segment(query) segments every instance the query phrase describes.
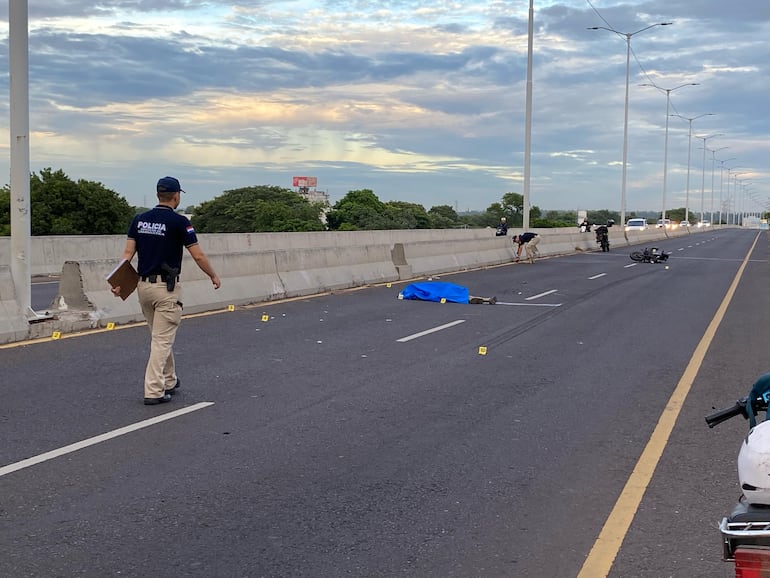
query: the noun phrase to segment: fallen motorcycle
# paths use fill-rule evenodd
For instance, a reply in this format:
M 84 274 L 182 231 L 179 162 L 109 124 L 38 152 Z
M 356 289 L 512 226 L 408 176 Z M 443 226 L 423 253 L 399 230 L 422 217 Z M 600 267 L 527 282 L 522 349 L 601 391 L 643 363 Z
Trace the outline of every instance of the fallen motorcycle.
M 724 517 L 719 525 L 722 538 L 722 560 L 734 563 L 736 578 L 758 578 L 770 576 L 770 421 L 765 420 L 757 425 L 755 416 L 762 411 L 767 412 L 770 395 L 770 374 L 764 374 L 754 385 L 749 395 L 739 400 L 732 406 L 706 416 L 707 425 L 711 428 L 739 414 L 750 421 L 750 429 L 741 446 L 738 457 L 738 475 L 742 493 L 738 502 L 734 507 L 729 517 Z
M 630 254 L 630 258 L 634 261 L 638 262 L 655 263 L 659 263 L 667 261 L 670 255 L 670 252 L 666 252 L 656 247 L 646 248 L 642 251 L 634 251 Z

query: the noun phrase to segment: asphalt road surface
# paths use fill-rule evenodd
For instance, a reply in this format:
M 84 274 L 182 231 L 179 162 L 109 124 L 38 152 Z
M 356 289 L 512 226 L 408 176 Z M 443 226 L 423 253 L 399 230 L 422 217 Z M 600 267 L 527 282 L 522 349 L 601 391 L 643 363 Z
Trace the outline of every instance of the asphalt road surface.
M 732 577 L 732 567 L 722 560 L 718 523 L 739 496 L 735 460 L 747 424 L 739 417 L 710 431 L 702 417 L 748 393 L 755 378 L 767 371 L 769 311 L 767 232 L 730 229 L 659 242 L 672 255 L 667 265 L 632 264 L 625 248 L 441 276 L 479 296 L 497 296 L 498 305 L 465 305 L 399 300 L 400 283 L 184 318 L 175 349 L 183 388 L 169 405 L 143 406 L 142 381 L 150 338 L 144 325 L 0 348 L 0 577 L 401 577 L 420 578 L 575 577 L 591 559 L 611 577 Z M 650 479 L 640 478 L 640 457 L 653 455 Z M 670 435 L 658 435 L 667 418 L 675 419 Z M 631 523 L 624 526 L 613 513 L 616 503 Z M 601 548 L 615 539 L 619 548 Z

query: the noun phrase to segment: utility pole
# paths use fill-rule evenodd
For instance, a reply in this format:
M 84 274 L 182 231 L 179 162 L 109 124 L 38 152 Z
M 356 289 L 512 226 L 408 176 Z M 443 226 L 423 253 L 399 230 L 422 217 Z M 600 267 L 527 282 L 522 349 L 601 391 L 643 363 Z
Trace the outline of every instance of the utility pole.
M 30 204 L 29 113 L 28 32 L 28 0 L 9 0 L 9 50 L 10 72 L 10 160 L 11 260 L 10 267 L 16 295 L 16 301 L 24 315 L 29 319 L 35 319 L 36 315 L 31 307 L 31 227 Z

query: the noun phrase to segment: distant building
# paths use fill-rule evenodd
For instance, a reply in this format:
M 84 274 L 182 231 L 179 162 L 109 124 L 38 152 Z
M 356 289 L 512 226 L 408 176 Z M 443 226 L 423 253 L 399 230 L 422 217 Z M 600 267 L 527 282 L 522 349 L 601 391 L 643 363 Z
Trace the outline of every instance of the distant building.
M 308 187 L 299 187 L 298 193 L 310 202 L 314 202 L 315 203 L 319 202 L 324 203 L 327 205 L 329 204 L 329 196 L 327 192 L 318 190 L 314 188 L 312 190 Z

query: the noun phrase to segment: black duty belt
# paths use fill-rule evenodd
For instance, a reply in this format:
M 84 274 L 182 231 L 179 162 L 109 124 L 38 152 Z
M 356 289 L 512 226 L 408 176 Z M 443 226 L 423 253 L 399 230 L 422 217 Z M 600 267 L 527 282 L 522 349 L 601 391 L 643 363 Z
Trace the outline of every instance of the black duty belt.
M 155 283 L 159 281 L 165 283 L 168 281 L 168 277 L 166 275 L 158 274 L 150 274 L 152 275 L 141 276 L 140 279 L 141 281 L 146 282 Z M 176 276 L 175 282 L 179 282 L 179 276 Z

